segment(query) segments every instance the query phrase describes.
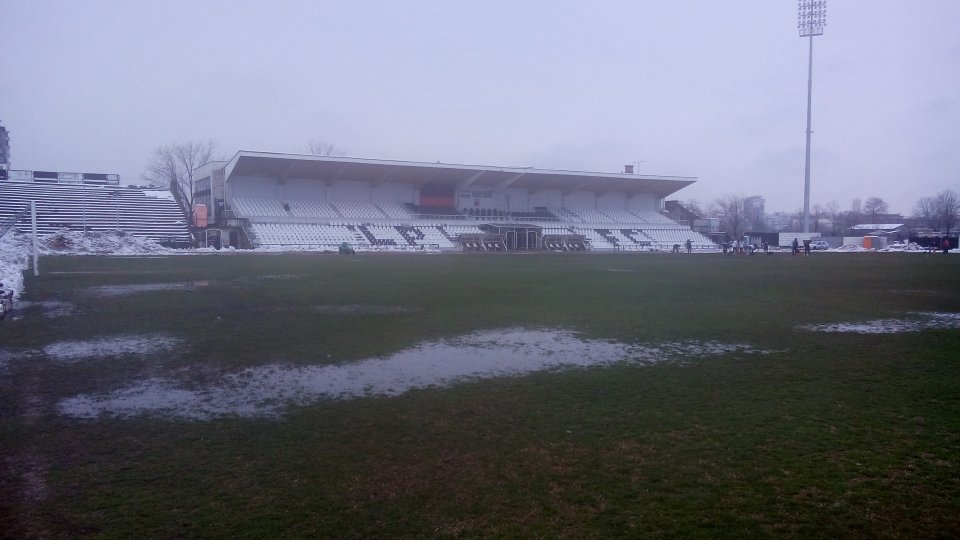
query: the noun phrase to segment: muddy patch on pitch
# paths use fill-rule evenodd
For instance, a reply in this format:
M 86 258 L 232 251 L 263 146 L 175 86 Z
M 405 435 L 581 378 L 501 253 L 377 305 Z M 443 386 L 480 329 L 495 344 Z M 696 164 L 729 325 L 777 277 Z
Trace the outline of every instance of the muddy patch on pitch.
M 667 361 L 682 361 L 732 353 L 765 354 L 772 352 L 741 344 L 693 341 L 679 341 L 648 345 L 633 345 L 614 341 L 586 339 L 571 331 L 512 328 L 476 332 L 457 338 L 428 342 L 392 355 L 348 364 L 299 367 L 271 364 L 224 375 L 220 380 L 204 388 L 191 387 L 173 378 L 151 378 L 106 394 L 82 394 L 60 401 L 60 414 L 80 418 L 97 418 L 103 416 L 128 417 L 143 415 L 202 420 L 225 416 L 256 417 L 277 417 L 293 406 L 307 405 L 321 400 L 396 396 L 412 390 L 447 386 L 479 379 L 520 376 L 539 371 L 579 369 L 623 363 L 650 364 Z
M 860 322 L 838 323 L 832 323 L 798 326 L 797 329 L 817 332 L 836 333 L 881 334 L 890 334 L 922 331 L 932 329 L 960 329 L 960 313 L 913 312 L 901 318 L 878 319 Z
M 114 357 L 124 355 L 145 355 L 170 352 L 180 345 L 183 341 L 164 334 L 154 334 L 150 335 L 122 335 L 91 340 L 63 341 L 48 345 L 43 348 L 43 353 L 54 361 L 65 363 L 70 363 L 106 357 Z
M 124 296 L 157 291 L 182 290 L 186 291 L 209 286 L 212 284 L 212 280 L 200 280 L 198 281 L 135 284 L 100 286 L 84 289 L 84 293 L 91 296 L 106 297 L 113 297 Z
M 349 315 L 398 315 L 419 313 L 423 310 L 417 307 L 403 306 L 377 305 L 368 305 L 356 304 L 354 305 L 320 305 L 313 307 L 316 312 L 324 314 Z
M 30 451 L 18 456 L 7 456 L 6 461 L 6 467 L 17 473 L 20 482 L 19 499 L 24 503 L 37 503 L 45 500 L 49 497 L 48 488 L 45 480 L 50 468 L 49 463 L 40 456 L 35 448 Z

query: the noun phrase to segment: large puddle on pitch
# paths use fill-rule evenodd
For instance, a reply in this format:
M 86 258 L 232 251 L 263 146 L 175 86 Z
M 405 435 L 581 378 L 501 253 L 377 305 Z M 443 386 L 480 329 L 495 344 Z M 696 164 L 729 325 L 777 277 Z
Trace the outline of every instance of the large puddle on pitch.
M 401 306 L 379 305 L 331 305 L 319 305 L 314 308 L 316 312 L 324 314 L 349 315 L 386 315 L 395 314 L 400 315 L 417 313 L 421 311 L 419 307 Z
M 211 280 L 201 280 L 197 281 L 160 283 L 131 284 L 127 285 L 115 285 L 91 287 L 84 290 L 86 294 L 93 296 L 108 297 L 117 297 L 149 292 L 171 290 L 190 290 L 211 285 Z
M 917 312 L 908 314 L 903 318 L 879 319 L 860 322 L 846 323 L 834 323 L 799 326 L 798 329 L 819 332 L 840 333 L 877 334 L 887 334 L 913 332 L 931 329 L 955 329 L 960 328 L 960 313 Z
M 182 343 L 179 339 L 162 334 L 153 334 L 149 335 L 124 335 L 108 337 L 92 340 L 65 341 L 57 342 L 43 347 L 43 353 L 55 361 L 63 363 L 70 363 L 87 360 L 93 360 L 124 355 L 145 355 L 169 352 Z
M 389 356 L 343 365 L 293 367 L 275 364 L 251 368 L 224 376 L 218 383 L 198 389 L 184 385 L 172 378 L 152 378 L 106 394 L 80 395 L 60 401 L 59 409 L 62 414 L 82 418 L 109 416 L 125 417 L 145 415 L 204 420 L 222 416 L 271 417 L 280 415 L 291 406 L 306 405 L 320 400 L 399 395 L 414 389 L 445 386 L 477 379 L 522 375 L 538 371 L 581 368 L 625 362 L 647 364 L 671 360 L 685 360 L 732 353 L 764 354 L 771 353 L 747 345 L 694 341 L 679 341 L 650 345 L 632 345 L 611 341 L 583 339 L 571 331 L 537 330 L 511 328 L 476 332 L 457 338 L 425 343 Z
M 14 306 L 16 311 L 26 311 L 35 308 L 39 308 L 43 317 L 48 318 L 56 318 L 76 315 L 77 310 L 77 306 L 70 302 L 50 300 L 46 301 L 27 301 L 21 300 Z

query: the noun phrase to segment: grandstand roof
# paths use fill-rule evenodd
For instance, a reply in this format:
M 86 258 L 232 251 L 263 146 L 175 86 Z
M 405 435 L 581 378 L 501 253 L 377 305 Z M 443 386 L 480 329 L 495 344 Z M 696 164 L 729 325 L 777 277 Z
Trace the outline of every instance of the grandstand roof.
M 695 177 L 664 176 L 538 169 L 527 167 L 505 167 L 417 162 L 246 151 L 240 151 L 226 164 L 225 175 L 227 182 L 233 176 L 268 176 L 280 178 L 300 178 L 330 181 L 334 180 L 412 183 L 421 188 L 428 185 L 436 187 L 452 187 L 459 190 L 475 187 L 543 189 L 559 189 L 569 192 L 581 190 L 600 192 L 650 193 L 665 197 L 695 182 Z

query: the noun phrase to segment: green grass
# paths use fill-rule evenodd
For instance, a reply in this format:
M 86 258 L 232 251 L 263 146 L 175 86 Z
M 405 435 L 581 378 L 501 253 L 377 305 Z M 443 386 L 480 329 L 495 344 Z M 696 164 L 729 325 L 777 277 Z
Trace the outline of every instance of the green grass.
M 26 300 L 63 300 L 80 306 L 75 317 L 43 318 L 36 310 L 21 320 L 0 322 L 0 355 L 64 340 L 161 331 L 182 338 L 189 345 L 164 357 L 108 359 L 63 365 L 40 356 L 7 360 L 0 377 L 0 535 L 12 537 L 522 537 L 957 537 L 960 531 L 960 329 L 884 335 L 821 334 L 795 330 L 795 325 L 899 317 L 910 311 L 960 312 L 960 258 L 903 254 L 818 254 L 810 258 L 639 255 L 419 256 L 253 255 L 157 258 L 65 257 L 41 259 L 42 276 L 28 279 Z M 79 393 L 111 391 L 135 379 L 177 373 L 202 385 L 223 373 L 274 362 L 304 365 L 349 362 L 393 352 L 422 341 L 481 329 L 515 326 L 572 328 L 592 337 L 644 343 L 687 338 L 744 343 L 786 352 L 766 356 L 737 354 L 687 362 L 544 373 L 410 392 L 399 397 L 318 402 L 274 420 L 231 418 L 196 423 L 151 417 L 81 421 L 57 415 L 56 403 Z M 92 297 L 84 290 L 94 286 L 211 280 L 207 286 L 115 297 Z M 400 306 L 409 312 L 344 315 L 316 309 L 328 305 Z

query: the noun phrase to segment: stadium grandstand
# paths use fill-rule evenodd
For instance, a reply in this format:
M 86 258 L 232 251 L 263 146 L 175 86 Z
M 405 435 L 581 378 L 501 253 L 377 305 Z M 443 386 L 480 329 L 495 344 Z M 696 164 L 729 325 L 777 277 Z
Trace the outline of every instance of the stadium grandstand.
M 133 236 L 146 237 L 170 246 L 192 246 L 193 242 L 184 213 L 169 195 L 169 191 L 153 191 L 119 185 L 119 176 L 115 174 L 81 173 L 11 170 L 5 179 L 0 180 L 0 233 L 12 228 L 29 233 L 32 227 L 30 207 L 32 202 L 36 203 L 38 234 L 50 234 L 64 229 L 76 231 L 122 231 Z
M 358 250 L 503 251 L 629 251 L 666 250 L 690 240 L 695 249 L 713 249 L 715 244 L 685 223 L 674 221 L 663 215 L 664 198 L 693 183 L 695 178 L 624 173 L 603 173 L 363 159 L 355 158 L 240 151 L 231 160 L 207 163 L 195 171 L 193 224 L 223 235 L 223 244 L 238 247 L 300 247 L 308 249 L 333 249 L 345 243 Z

